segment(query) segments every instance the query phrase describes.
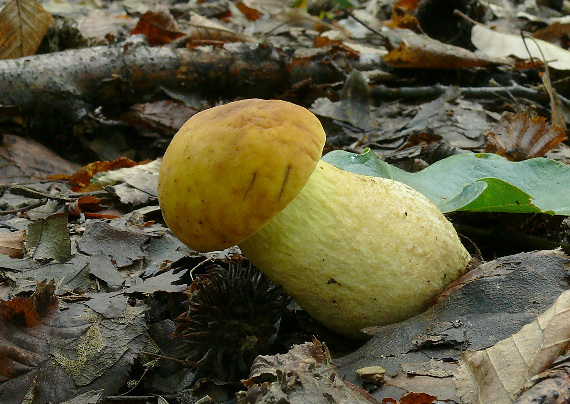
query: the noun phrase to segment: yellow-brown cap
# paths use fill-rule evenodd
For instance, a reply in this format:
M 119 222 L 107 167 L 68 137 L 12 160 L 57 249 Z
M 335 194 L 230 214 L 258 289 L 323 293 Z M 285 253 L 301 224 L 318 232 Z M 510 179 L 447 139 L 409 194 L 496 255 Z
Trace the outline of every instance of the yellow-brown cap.
M 219 106 L 203 111 L 191 117 L 175 135 L 164 156 L 159 177 L 158 194 L 163 216 L 168 226 L 181 241 L 197 251 L 210 251 L 223 249 L 241 242 L 261 228 L 289 204 L 305 185 L 320 158 L 325 140 L 325 133 L 318 119 L 307 109 L 285 101 L 249 99 Z

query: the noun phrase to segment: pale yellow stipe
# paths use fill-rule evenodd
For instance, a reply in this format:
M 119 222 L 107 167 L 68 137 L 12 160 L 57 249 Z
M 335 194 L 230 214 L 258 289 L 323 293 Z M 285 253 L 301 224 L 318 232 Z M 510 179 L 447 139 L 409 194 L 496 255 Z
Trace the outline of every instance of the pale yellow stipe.
M 470 257 L 460 241 L 452 225 L 435 205 L 418 192 L 403 184 L 391 180 L 351 174 L 321 160 L 306 185 L 293 201 L 262 229 L 239 245 L 244 255 L 276 283 L 282 286 L 311 316 L 335 331 L 353 337 L 358 337 L 361 328 L 392 323 L 411 317 L 425 310 L 430 301 L 449 284 L 463 274 Z

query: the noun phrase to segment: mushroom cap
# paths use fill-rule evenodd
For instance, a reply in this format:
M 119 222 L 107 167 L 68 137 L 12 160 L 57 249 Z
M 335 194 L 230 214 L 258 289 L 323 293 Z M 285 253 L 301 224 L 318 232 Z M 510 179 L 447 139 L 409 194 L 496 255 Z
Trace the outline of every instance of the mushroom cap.
M 164 155 L 159 176 L 158 193 L 159 201 L 166 224 L 183 243 L 198 251 L 210 251 L 219 250 L 238 244 L 260 229 L 289 204 L 301 190 L 311 175 L 320 159 L 326 136 L 319 120 L 307 109 L 285 101 L 275 100 L 248 99 L 210 108 L 194 115 L 185 123 L 174 137 Z

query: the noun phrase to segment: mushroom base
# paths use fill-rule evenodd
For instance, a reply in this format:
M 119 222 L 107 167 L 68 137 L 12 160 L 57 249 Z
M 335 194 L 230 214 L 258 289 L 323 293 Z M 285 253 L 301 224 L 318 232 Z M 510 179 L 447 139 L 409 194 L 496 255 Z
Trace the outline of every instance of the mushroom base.
M 321 160 L 306 185 L 295 199 L 260 230 L 238 245 L 245 256 L 275 283 L 281 285 L 310 315 L 329 328 L 341 334 L 356 338 L 363 338 L 362 328 L 399 322 L 422 312 L 441 291 L 465 272 L 470 256 L 461 243 L 453 226 L 433 203 L 412 188 L 392 180 L 354 174 L 339 169 Z

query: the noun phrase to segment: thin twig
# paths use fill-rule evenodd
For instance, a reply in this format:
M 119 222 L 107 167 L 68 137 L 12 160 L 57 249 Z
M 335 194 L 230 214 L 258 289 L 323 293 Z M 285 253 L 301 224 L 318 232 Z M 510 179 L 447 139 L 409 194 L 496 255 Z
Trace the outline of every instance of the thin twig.
M 499 96 L 502 97 L 513 95 L 514 96 L 528 98 L 537 101 L 549 101 L 549 96 L 546 91 L 515 85 L 510 86 L 496 87 L 459 87 L 460 94 L 467 98 L 490 98 Z M 441 95 L 450 88 L 449 86 L 437 85 L 426 87 L 410 87 L 392 88 L 382 85 L 380 85 L 371 89 L 372 96 L 381 99 L 402 99 L 431 98 L 436 97 Z M 570 105 L 570 100 L 560 97 L 566 105 Z
M 186 365 L 189 363 L 186 361 L 182 360 L 155 353 L 143 351 L 142 353 L 148 355 L 167 360 L 180 363 L 184 365 Z

